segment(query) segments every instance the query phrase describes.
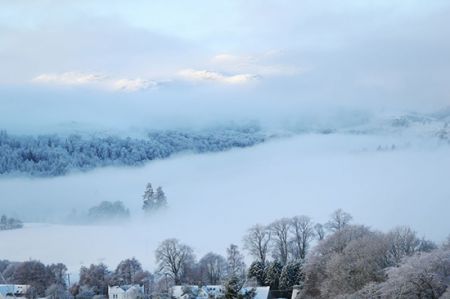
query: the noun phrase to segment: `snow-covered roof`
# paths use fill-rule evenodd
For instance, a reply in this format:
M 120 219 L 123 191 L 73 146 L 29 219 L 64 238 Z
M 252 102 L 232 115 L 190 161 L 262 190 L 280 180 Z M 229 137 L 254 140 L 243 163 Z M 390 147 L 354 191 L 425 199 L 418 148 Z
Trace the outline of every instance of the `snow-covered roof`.
M 220 285 L 210 285 L 204 286 L 200 288 L 198 286 L 192 285 L 177 285 L 172 287 L 172 296 L 176 298 L 185 298 L 189 297 L 189 295 L 185 293 L 185 288 L 189 288 L 192 293 L 195 294 L 196 298 L 209 298 L 210 296 L 214 297 L 218 297 L 224 294 L 224 287 Z
M 186 287 L 191 289 L 192 293 L 196 294 L 196 298 L 222 297 L 225 292 L 225 287 L 222 285 L 206 285 L 199 289 L 199 287 L 194 285 L 188 285 L 180 286 L 182 285 L 172 286 L 172 296 L 176 298 L 185 298 L 190 297 L 184 293 Z M 268 299 L 270 287 L 266 287 L 258 287 L 253 288 L 251 287 L 241 289 L 242 294 L 255 288 L 256 296 L 252 299 Z
M 114 293 L 126 293 L 134 291 L 138 291 L 143 292 L 143 287 L 142 287 L 138 285 L 122 285 L 120 286 L 109 286 L 109 292 Z
M 24 285 L 6 284 L 0 284 L 0 294 L 1 296 L 5 296 L 9 294 L 20 295 L 25 294 L 30 286 L 28 285 Z

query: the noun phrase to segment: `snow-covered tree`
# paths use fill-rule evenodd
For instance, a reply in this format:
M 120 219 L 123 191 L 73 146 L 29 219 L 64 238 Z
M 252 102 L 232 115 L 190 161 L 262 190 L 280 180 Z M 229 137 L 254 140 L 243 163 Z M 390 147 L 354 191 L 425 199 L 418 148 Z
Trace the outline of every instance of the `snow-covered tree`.
M 181 243 L 176 239 L 167 239 L 160 244 L 155 252 L 156 260 L 159 266 L 159 271 L 170 276 L 177 285 L 181 283 L 183 273 L 189 265 L 195 261 L 195 259 L 192 248 L 186 245 Z
M 290 228 L 292 232 L 292 236 L 290 240 L 291 244 L 291 251 L 294 259 L 299 260 L 304 260 L 306 256 L 307 250 L 309 249 L 310 243 L 313 239 L 315 235 L 313 223 L 309 217 L 303 215 L 301 216 L 296 216 L 291 219 L 291 223 Z
M 265 277 L 265 284 L 271 287 L 269 288 L 273 290 L 278 290 L 279 288 L 279 282 L 281 273 L 283 269 L 283 265 L 278 261 L 274 259 L 267 267 L 267 269 Z
M 286 264 L 285 264 L 281 272 L 279 280 L 279 286 L 280 290 L 288 290 L 292 289 L 292 287 L 301 283 L 302 283 L 303 279 L 303 274 L 302 263 L 297 261 L 293 261 Z
M 143 210 L 147 212 L 153 212 L 158 210 L 167 206 L 167 199 L 162 187 L 158 186 L 156 192 L 154 192 L 151 183 L 147 183 L 146 189 L 143 196 Z
M 266 268 L 264 264 L 260 261 L 255 261 L 250 264 L 248 271 L 248 275 L 247 273 L 248 278 L 254 278 L 259 286 L 264 286 L 265 284 L 265 280 Z
M 325 232 L 324 225 L 320 223 L 316 223 L 314 226 L 315 235 L 319 241 L 323 240 L 325 237 Z
M 403 257 L 412 255 L 417 251 L 420 245 L 420 240 L 417 236 L 417 233 L 409 227 L 405 226 L 400 226 L 393 229 L 387 234 L 387 238 L 390 245 L 390 251 L 389 249 L 390 258 L 394 264 L 399 264 Z
M 305 296 L 316 297 L 328 295 L 330 283 L 334 278 L 329 275 L 334 273 L 329 270 L 338 257 L 342 256 L 347 246 L 353 241 L 361 239 L 372 232 L 366 227 L 353 225 L 349 225 L 328 235 L 325 239 L 318 243 L 310 253 L 307 258 L 304 267 L 305 278 L 304 289 L 303 291 Z
M 140 275 L 144 272 L 140 262 L 134 258 L 121 261 L 115 270 L 113 274 L 112 279 L 115 283 L 119 285 L 134 284 L 139 283 Z
M 88 267 L 81 267 L 80 271 L 80 275 L 79 282 L 80 286 L 88 289 L 93 291 L 95 294 L 100 295 L 98 294 L 106 295 L 111 278 L 111 273 L 105 264 L 100 263 L 99 265 L 92 264 Z
M 382 298 L 397 298 L 401 299 L 418 298 L 440 298 L 446 291 L 450 289 L 450 251 L 439 249 L 426 253 L 415 254 L 405 259 L 404 262 L 397 267 L 393 267 L 387 270 L 387 278 L 386 282 L 382 283 L 378 286 L 377 294 Z
M 226 249 L 227 254 L 226 261 L 227 259 L 228 276 L 231 277 L 236 277 L 242 280 L 245 280 L 246 272 L 246 266 L 244 261 L 244 257 L 240 252 L 238 246 L 234 244 L 232 244 Z
M 119 201 L 112 202 L 106 201 L 100 202 L 100 204 L 89 209 L 88 213 L 88 217 L 90 221 L 97 222 L 108 221 L 121 220 L 129 218 L 130 214 L 129 210 L 124 206 L 123 202 Z
M 216 285 L 221 283 L 227 274 L 227 262 L 225 258 L 221 255 L 210 252 L 208 253 L 200 259 L 199 264 L 202 278 L 205 284 Z
M 243 286 L 243 281 L 236 276 L 235 275 L 231 275 L 227 280 L 225 284 L 225 299 L 237 299 Z
M 243 240 L 244 242 L 244 247 L 249 253 L 251 255 L 256 259 L 265 267 L 267 259 L 267 254 L 269 250 L 271 235 L 270 231 L 267 227 L 260 225 L 255 225 L 249 229 Z
M 353 218 L 350 214 L 346 212 L 341 209 L 338 209 L 331 214 L 330 219 L 326 224 L 327 229 L 333 232 L 335 231 L 339 231 L 346 227 L 351 221 Z
M 165 194 L 161 186 L 157 187 L 155 198 L 155 207 L 158 209 L 162 208 L 167 206 L 167 199 Z
M 9 218 L 5 215 L 2 215 L 0 218 L 0 231 L 3 230 L 18 229 L 23 227 L 23 222 L 18 219 L 13 218 Z
M 442 248 L 445 249 L 450 250 L 450 235 L 449 235 L 442 245 Z
M 287 263 L 289 255 L 289 236 L 291 223 L 290 219 L 286 218 L 282 218 L 273 222 L 269 226 L 271 232 L 272 240 L 272 252 L 273 258 L 280 261 L 283 265 Z
M 35 137 L 10 135 L 5 131 L 0 131 L 0 174 L 15 173 L 24 173 L 34 176 L 56 176 L 63 175 L 72 170 L 86 170 L 109 165 L 141 165 L 147 161 L 169 157 L 173 154 L 184 151 L 203 152 L 214 152 L 221 151 L 236 147 L 248 147 L 266 140 L 259 128 L 254 126 L 244 126 L 240 127 L 220 128 L 200 131 L 177 131 L 171 130 L 150 132 L 146 138 L 139 139 L 131 138 L 121 138 L 114 136 L 101 137 L 91 136 L 70 135 L 66 137 L 54 135 L 43 135 Z

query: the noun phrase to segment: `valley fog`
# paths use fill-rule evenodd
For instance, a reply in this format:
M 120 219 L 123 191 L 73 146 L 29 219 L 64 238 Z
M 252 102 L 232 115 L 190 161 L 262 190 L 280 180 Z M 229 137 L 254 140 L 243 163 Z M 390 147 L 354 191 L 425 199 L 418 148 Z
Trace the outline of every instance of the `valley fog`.
M 450 148 L 445 144 L 438 144 L 437 140 L 395 135 L 357 135 L 335 134 L 325 135 L 307 134 L 277 139 L 249 148 L 210 154 L 180 154 L 169 159 L 151 162 L 142 167 L 111 167 L 54 178 L 24 178 L 4 177 L 0 182 L 2 212 L 19 217 L 26 222 L 25 229 L 1 232 L 0 257 L 12 260 L 38 259 L 44 262 L 64 262 L 73 273 L 82 265 L 101 262 L 113 267 L 125 257 L 136 257 L 149 269 L 155 269 L 154 250 L 163 239 L 175 237 L 192 246 L 200 256 L 209 251 L 223 253 L 229 243 L 241 244 L 241 238 L 249 227 L 257 223 L 268 224 L 277 218 L 308 214 L 315 222 L 325 222 L 334 210 L 341 208 L 353 215 L 355 223 L 363 223 L 377 229 L 385 231 L 397 225 L 410 225 L 421 235 L 440 243 L 448 234 L 450 219 L 448 215 L 450 190 L 447 183 L 450 172 Z M 70 225 L 65 223 L 69 214 L 74 212 L 81 213 L 104 200 L 111 201 L 123 201 L 132 214 L 129 222 L 112 225 Z M 145 186 L 148 182 L 164 188 L 168 199 L 168 209 L 159 214 L 145 218 L 141 208 Z

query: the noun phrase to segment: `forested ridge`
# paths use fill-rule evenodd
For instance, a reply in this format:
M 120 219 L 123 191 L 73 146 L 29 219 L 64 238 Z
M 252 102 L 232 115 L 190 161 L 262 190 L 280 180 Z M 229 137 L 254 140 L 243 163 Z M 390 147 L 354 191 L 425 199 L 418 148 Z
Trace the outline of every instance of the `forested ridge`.
M 162 130 L 149 132 L 145 138 L 140 139 L 136 138 L 111 136 L 100 137 L 92 136 L 83 136 L 75 134 L 66 136 L 50 135 L 30 136 L 12 135 L 5 131 L 0 131 L 0 174 L 28 174 L 34 176 L 56 176 L 63 175 L 72 170 L 88 170 L 97 167 L 115 165 L 140 165 L 147 161 L 166 158 L 176 153 L 191 151 L 197 153 L 222 151 L 237 147 L 247 147 L 263 142 L 266 138 L 258 126 L 240 126 L 238 127 L 210 129 L 199 131 Z

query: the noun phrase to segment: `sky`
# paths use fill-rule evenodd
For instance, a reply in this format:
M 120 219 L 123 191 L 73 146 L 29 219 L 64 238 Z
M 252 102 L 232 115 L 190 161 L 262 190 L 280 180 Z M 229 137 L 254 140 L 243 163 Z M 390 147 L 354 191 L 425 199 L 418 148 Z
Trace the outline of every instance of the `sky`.
M 89 114 L 91 105 L 110 106 L 110 115 L 128 105 L 136 109 L 175 119 L 198 118 L 198 111 L 216 116 L 225 111 L 228 116 L 236 114 L 251 117 L 270 114 L 281 115 L 308 110 L 321 110 L 339 107 L 352 107 L 356 109 L 380 109 L 428 111 L 448 106 L 450 93 L 450 3 L 446 1 L 393 0 L 363 1 L 353 0 L 333 1 L 291 0 L 207 1 L 61 1 L 39 0 L 10 1 L 0 0 L 0 90 L 1 112 L 11 118 L 2 122 L 2 127 L 15 127 L 14 119 L 26 112 L 25 119 L 38 118 L 28 107 L 50 108 L 52 116 L 60 114 L 65 121 L 88 121 L 79 115 Z M 77 116 L 66 114 L 66 104 Z M 181 105 L 185 108 L 180 111 L 174 110 Z

